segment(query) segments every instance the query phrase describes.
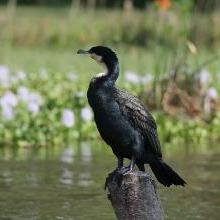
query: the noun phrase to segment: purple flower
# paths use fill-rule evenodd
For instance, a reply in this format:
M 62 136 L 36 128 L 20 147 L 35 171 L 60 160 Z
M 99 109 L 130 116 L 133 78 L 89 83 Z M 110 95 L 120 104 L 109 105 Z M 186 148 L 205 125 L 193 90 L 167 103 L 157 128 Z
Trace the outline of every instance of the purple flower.
M 37 114 L 39 111 L 40 107 L 43 103 L 43 100 L 41 96 L 38 92 L 30 92 L 27 87 L 23 86 L 19 86 L 21 87 L 18 87 L 17 92 L 19 100 L 20 100 L 26 104 L 27 108 L 28 111 L 34 114 Z
M 3 118 L 7 120 L 11 120 L 14 119 L 15 115 L 13 107 L 9 105 L 4 105 L 6 106 L 2 106 L 2 110 L 1 113 Z
M 64 126 L 68 128 L 69 128 L 74 126 L 75 120 L 74 113 L 69 109 L 64 109 L 61 117 L 61 121 Z
M 14 107 L 16 106 L 18 102 L 17 98 L 14 93 L 10 92 L 12 91 L 7 91 L 0 99 L 1 113 L 3 118 L 5 118 L 7 120 L 11 120 L 13 119 L 15 115 L 14 111 Z
M 212 87 L 208 89 L 207 93 L 207 97 L 211 99 L 217 99 L 218 98 L 218 94 L 217 90 L 213 87 Z
M 30 113 L 37 114 L 39 111 L 39 107 L 40 107 L 37 103 L 33 102 L 29 102 L 27 105 L 27 109 Z
M 140 77 L 137 73 L 129 71 L 126 71 L 125 74 L 125 80 L 134 84 L 139 84 L 141 82 L 141 78 Z
M 90 121 L 92 119 L 93 115 L 93 114 L 90 108 L 89 107 L 85 107 L 81 109 L 81 116 L 84 121 Z
M 199 76 L 198 76 L 200 84 L 204 86 L 208 84 L 210 80 L 210 74 L 206 69 L 202 69 L 199 73 Z
M 2 85 L 4 87 L 8 87 L 10 83 L 10 75 L 9 68 L 6 66 L 0 66 L 0 85 Z
M 34 102 L 39 105 L 42 105 L 43 104 L 43 100 L 41 96 L 38 92 L 33 92 L 29 93 L 29 102 Z
M 3 106 L 8 106 L 15 107 L 17 105 L 18 101 L 16 95 L 10 91 L 7 91 L 0 99 L 0 105 Z
M 21 101 L 26 102 L 29 100 L 29 91 L 27 87 L 23 86 L 19 86 L 17 89 L 17 93 L 18 97 Z
M 208 89 L 206 95 L 204 99 L 204 109 L 205 113 L 211 113 L 212 109 L 212 102 L 213 100 L 217 100 L 218 99 L 218 95 L 217 90 L 213 87 L 212 87 Z

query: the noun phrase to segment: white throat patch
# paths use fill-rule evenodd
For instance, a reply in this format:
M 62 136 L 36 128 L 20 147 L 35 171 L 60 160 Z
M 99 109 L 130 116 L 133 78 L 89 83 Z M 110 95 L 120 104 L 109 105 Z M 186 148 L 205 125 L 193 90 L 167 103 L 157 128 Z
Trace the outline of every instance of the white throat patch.
M 90 54 L 90 57 L 93 59 L 98 63 L 102 63 L 102 56 L 96 55 L 95 53 L 91 53 L 93 54 Z
M 101 78 L 107 75 L 107 72 L 102 72 L 97 74 L 96 73 L 95 78 Z
M 99 64 L 104 67 L 105 72 L 103 72 L 99 73 L 94 76 L 95 79 L 104 77 L 105 75 L 106 77 L 108 70 L 107 72 L 107 68 L 105 64 L 105 63 L 102 62 L 102 56 L 100 56 L 94 53 L 93 53 L 89 55 L 91 56 L 90 57 L 93 59 Z

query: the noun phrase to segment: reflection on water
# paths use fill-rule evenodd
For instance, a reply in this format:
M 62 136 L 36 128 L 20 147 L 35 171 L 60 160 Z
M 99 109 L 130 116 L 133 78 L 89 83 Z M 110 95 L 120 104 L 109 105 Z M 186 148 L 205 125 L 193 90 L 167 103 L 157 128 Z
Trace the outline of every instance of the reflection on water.
M 68 185 L 72 185 L 73 183 L 73 175 L 72 171 L 71 171 L 66 168 L 62 168 L 63 171 L 62 171 L 60 179 L 60 183 Z
M 67 148 L 63 150 L 62 155 L 61 153 L 60 161 L 64 163 L 73 163 L 74 155 L 74 149 L 70 146 L 67 147 Z
M 65 148 L 56 148 L 50 149 L 40 148 L 33 149 L 21 148 L 16 151 L 9 148 L 0 149 L 0 219 L 13 219 L 17 220 L 36 219 L 108 219 L 115 219 L 111 206 L 106 197 L 106 193 L 103 188 L 106 175 L 115 167 L 115 159 L 110 149 L 106 147 L 103 143 L 82 142 Z M 179 146 L 170 146 L 166 150 L 166 159 L 186 180 L 188 184 L 186 188 L 173 187 L 169 189 L 165 188 L 158 184 L 158 189 L 166 214 L 166 219 L 220 219 L 220 192 L 219 185 L 220 155 L 217 147 L 210 150 L 204 147 L 198 148 L 191 147 L 183 148 Z
M 79 183 L 78 181 L 79 186 L 83 186 L 87 187 L 92 184 L 91 175 L 91 173 L 87 172 L 83 172 L 85 173 L 80 173 L 79 176 Z
M 91 145 L 87 142 L 82 142 L 81 145 L 81 160 L 86 163 L 87 163 L 91 162 L 91 156 L 92 158 L 91 149 Z

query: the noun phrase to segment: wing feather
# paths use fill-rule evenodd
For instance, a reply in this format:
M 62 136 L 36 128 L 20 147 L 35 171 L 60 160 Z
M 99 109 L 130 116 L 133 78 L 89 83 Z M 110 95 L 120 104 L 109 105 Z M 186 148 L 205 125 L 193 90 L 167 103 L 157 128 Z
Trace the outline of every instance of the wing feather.
M 124 91 L 117 89 L 114 92 L 114 97 L 117 102 L 122 113 L 129 121 L 135 129 L 139 130 L 140 133 L 146 138 L 147 144 L 148 149 L 153 153 L 158 154 L 156 155 L 162 156 L 161 153 L 161 148 L 157 132 L 157 128 L 156 123 L 154 119 L 150 113 L 144 106 L 138 98 Z

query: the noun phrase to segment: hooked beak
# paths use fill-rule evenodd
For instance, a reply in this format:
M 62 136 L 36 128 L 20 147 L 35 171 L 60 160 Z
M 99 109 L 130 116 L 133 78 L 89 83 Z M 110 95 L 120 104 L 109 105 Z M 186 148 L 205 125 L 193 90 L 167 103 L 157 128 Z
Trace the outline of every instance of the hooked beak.
M 90 54 L 89 52 L 85 50 L 79 49 L 77 52 L 77 54 L 87 55 L 91 55 Z

